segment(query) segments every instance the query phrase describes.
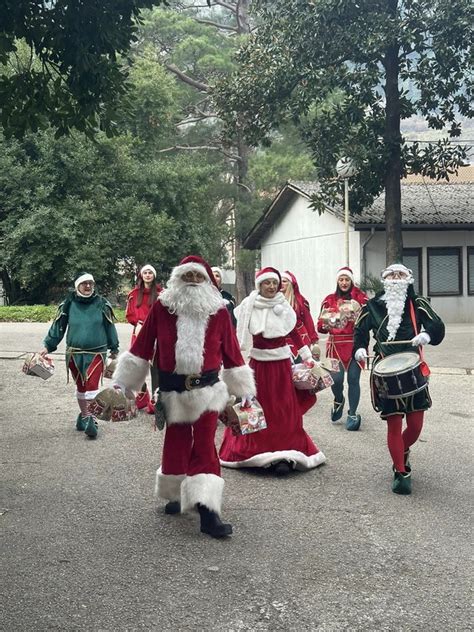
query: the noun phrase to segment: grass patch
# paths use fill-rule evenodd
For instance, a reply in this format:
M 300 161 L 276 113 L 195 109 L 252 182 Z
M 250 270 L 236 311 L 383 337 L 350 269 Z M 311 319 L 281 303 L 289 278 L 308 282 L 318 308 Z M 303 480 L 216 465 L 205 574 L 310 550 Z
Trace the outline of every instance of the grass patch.
M 46 305 L 24 305 L 22 306 L 0 306 L 0 322 L 48 322 L 52 320 L 57 312 L 57 305 L 44 306 Z M 125 310 L 121 308 L 114 308 L 114 312 L 118 322 L 126 322 L 125 315 Z

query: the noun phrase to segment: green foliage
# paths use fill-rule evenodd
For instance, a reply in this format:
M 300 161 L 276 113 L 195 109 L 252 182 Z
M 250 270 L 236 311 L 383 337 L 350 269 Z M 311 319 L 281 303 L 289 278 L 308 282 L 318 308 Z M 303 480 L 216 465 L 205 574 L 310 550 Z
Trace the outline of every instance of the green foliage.
M 0 306 L 0 322 L 49 322 L 55 317 L 57 310 L 57 305 L 25 305 L 23 306 Z M 117 322 L 124 323 L 126 322 L 124 309 L 114 307 L 114 312 Z
M 21 138 L 28 130 L 44 129 L 49 123 L 55 127 L 59 136 L 74 128 L 90 135 L 94 134 L 100 124 L 108 134 L 114 133 L 114 120 L 119 97 L 125 93 L 126 70 L 119 62 L 119 56 L 127 55 L 131 44 L 136 38 L 137 20 L 140 9 L 158 4 L 164 0 L 86 0 L 79 2 L 28 0 L 0 0 L 0 119 L 5 135 Z
M 466 149 L 443 143 L 423 146 L 405 145 L 399 131 L 400 120 L 416 114 L 423 116 L 430 127 L 445 128 L 451 138 L 460 134 L 459 116 L 472 117 L 469 79 L 470 3 L 466 0 L 384 2 L 337 0 L 302 2 L 298 0 L 255 1 L 260 28 L 237 55 L 238 70 L 217 86 L 215 96 L 230 137 L 242 131 L 253 145 L 269 141 L 273 129 L 291 120 L 296 124 L 311 151 L 321 185 L 321 192 L 314 199 L 314 207 L 321 211 L 328 204 L 341 204 L 341 185 L 334 180 L 336 162 L 342 155 L 351 155 L 360 167 L 351 184 L 351 210 L 359 211 L 384 189 L 388 168 L 400 179 L 408 170 L 432 177 L 445 178 L 465 159 Z M 396 68 L 392 71 L 389 65 L 394 59 Z

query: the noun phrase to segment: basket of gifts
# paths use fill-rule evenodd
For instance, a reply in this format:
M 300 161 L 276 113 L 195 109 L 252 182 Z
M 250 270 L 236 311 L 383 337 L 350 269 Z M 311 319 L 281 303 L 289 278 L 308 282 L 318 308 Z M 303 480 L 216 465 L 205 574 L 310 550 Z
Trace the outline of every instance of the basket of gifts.
M 55 368 L 53 361 L 51 358 L 44 356 L 38 353 L 34 353 L 27 356 L 22 367 L 22 371 L 27 375 L 39 377 L 44 380 L 49 379 L 54 374 Z
M 315 393 L 325 389 L 333 385 L 334 381 L 330 374 L 329 369 L 326 369 L 321 363 L 315 362 L 313 367 L 309 367 L 304 364 L 296 364 L 292 366 L 292 377 L 294 386 L 298 390 L 310 390 Z
M 108 358 L 106 362 L 104 374 L 104 378 L 112 379 L 110 378 L 112 378 L 117 365 L 117 359 L 115 358 Z
M 347 323 L 347 319 L 346 315 L 338 310 L 326 308 L 321 311 L 320 318 L 323 322 L 326 329 L 332 328 L 337 329 L 341 329 L 345 327 Z
M 134 400 L 129 400 L 119 388 L 105 388 L 96 395 L 89 405 L 89 413 L 101 420 L 117 422 L 131 419 L 137 415 L 136 406 Z
M 249 406 L 244 406 L 240 403 L 234 404 L 232 399 L 225 410 L 219 415 L 220 420 L 227 426 L 231 428 L 232 433 L 236 436 L 250 434 L 267 428 L 263 410 L 259 402 L 254 398 Z
M 353 322 L 356 320 L 361 309 L 361 306 L 359 302 L 353 299 L 349 300 L 343 300 L 339 303 L 339 307 L 340 321 L 344 320 L 346 322 Z

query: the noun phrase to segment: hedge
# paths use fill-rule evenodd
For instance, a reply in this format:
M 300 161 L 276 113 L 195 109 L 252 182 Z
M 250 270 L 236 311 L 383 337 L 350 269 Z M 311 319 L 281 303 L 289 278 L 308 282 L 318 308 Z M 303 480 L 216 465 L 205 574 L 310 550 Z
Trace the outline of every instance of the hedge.
M 47 306 L 43 305 L 27 305 L 23 306 L 0 306 L 0 322 L 47 322 L 51 321 L 56 313 L 57 309 L 56 305 Z M 125 317 L 125 310 L 120 308 L 115 308 L 114 312 L 118 322 L 126 322 Z

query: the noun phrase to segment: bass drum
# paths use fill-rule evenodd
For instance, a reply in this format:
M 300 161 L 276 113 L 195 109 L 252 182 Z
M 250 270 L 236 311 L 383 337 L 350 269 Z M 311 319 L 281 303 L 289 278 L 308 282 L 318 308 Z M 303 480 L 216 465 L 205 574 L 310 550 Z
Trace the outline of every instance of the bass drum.
M 394 399 L 406 397 L 416 394 L 428 386 L 428 377 L 423 375 L 420 366 L 422 361 L 419 355 L 414 352 L 404 352 L 391 355 L 380 360 L 373 368 L 373 374 L 374 384 L 377 390 L 379 398 Z

